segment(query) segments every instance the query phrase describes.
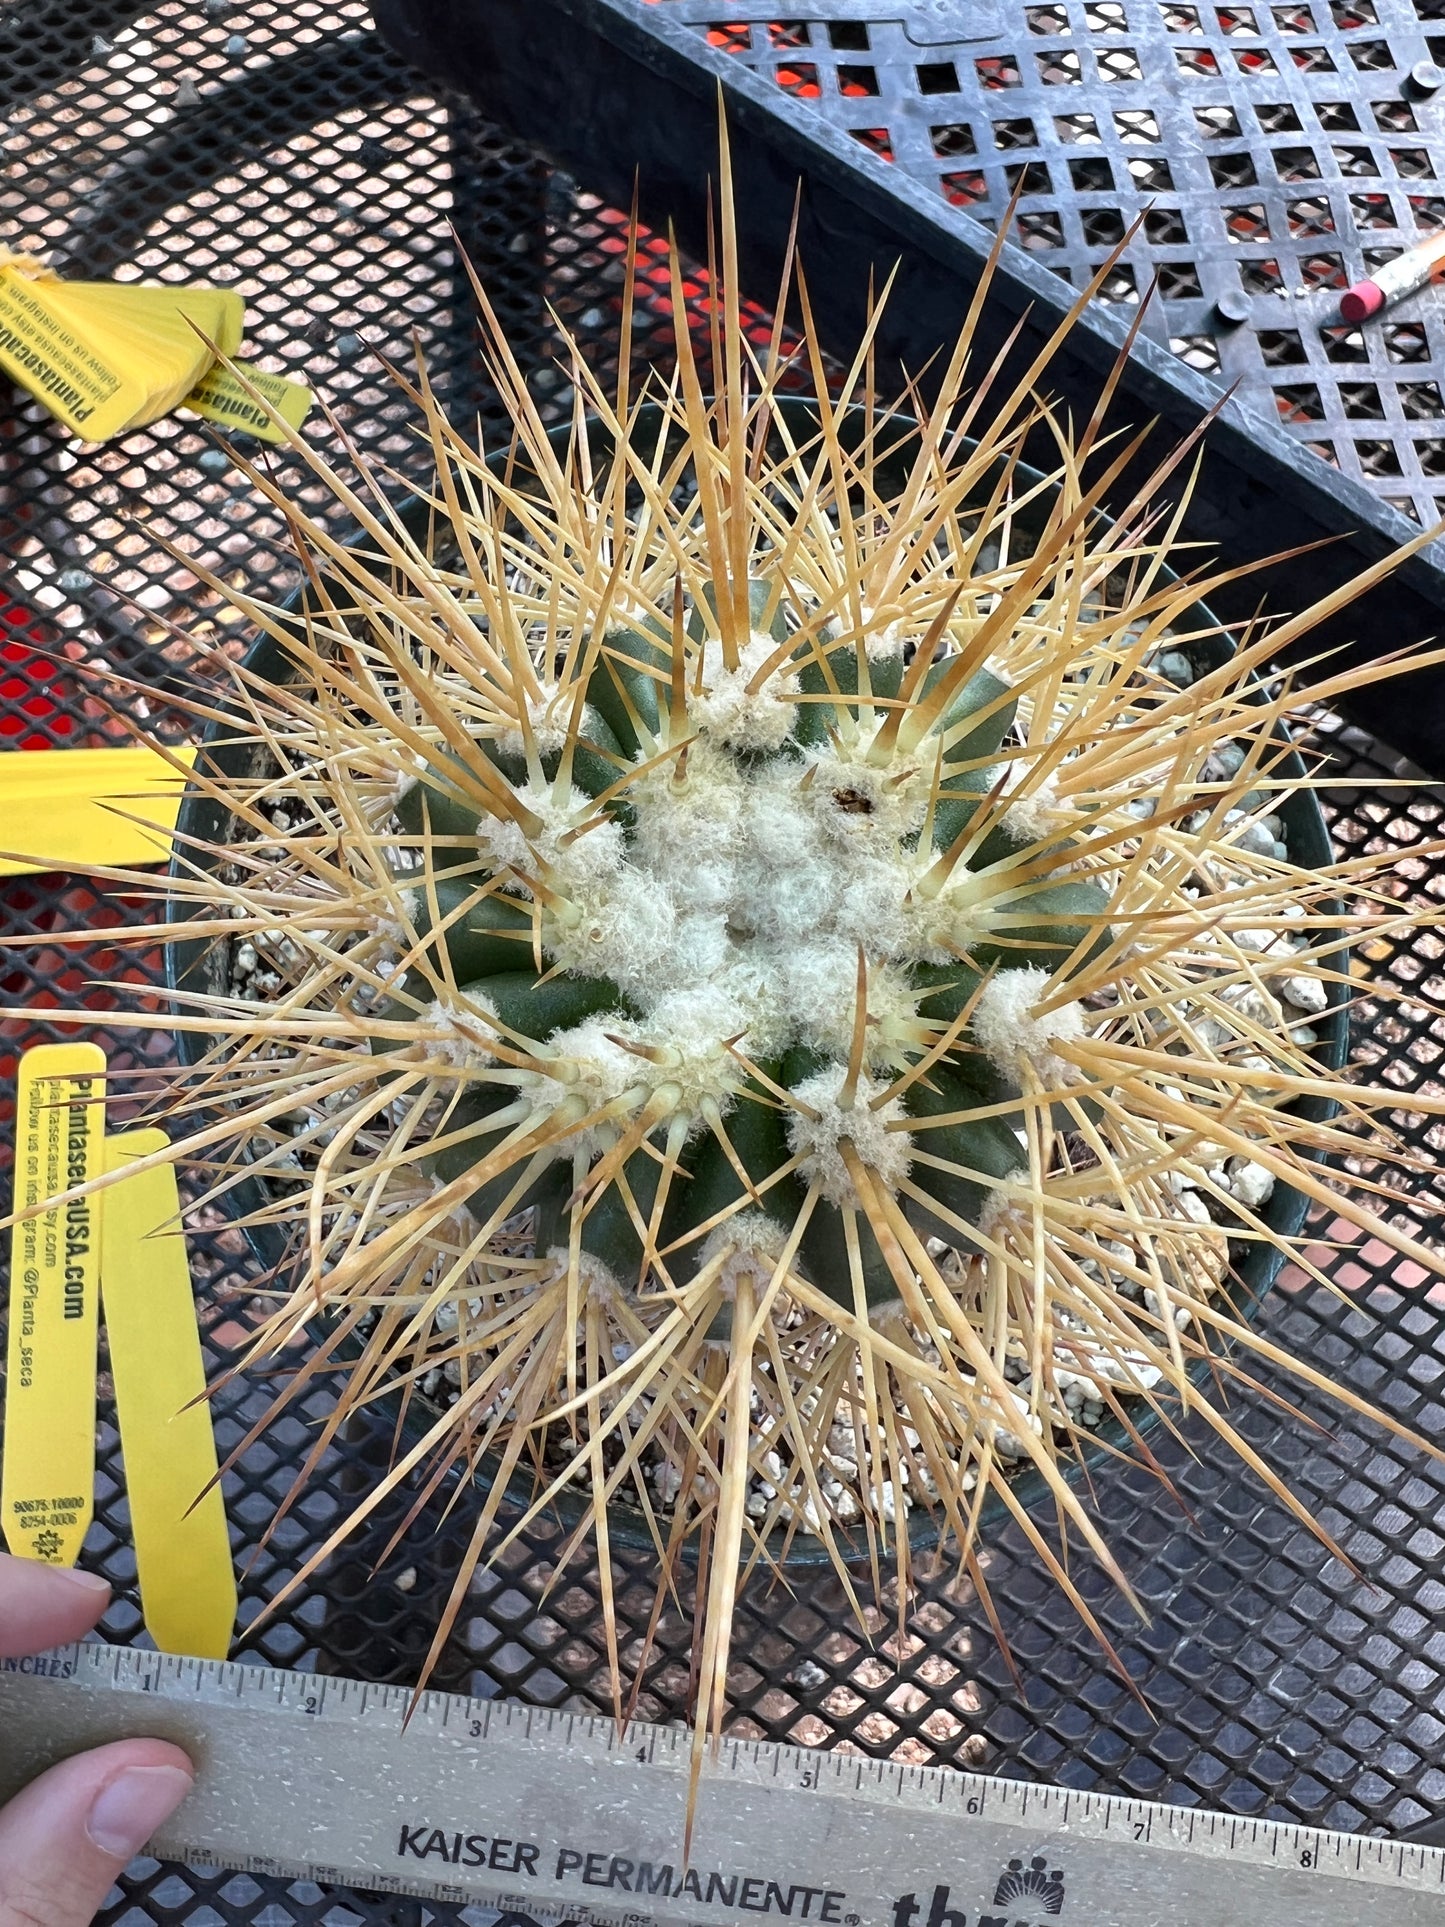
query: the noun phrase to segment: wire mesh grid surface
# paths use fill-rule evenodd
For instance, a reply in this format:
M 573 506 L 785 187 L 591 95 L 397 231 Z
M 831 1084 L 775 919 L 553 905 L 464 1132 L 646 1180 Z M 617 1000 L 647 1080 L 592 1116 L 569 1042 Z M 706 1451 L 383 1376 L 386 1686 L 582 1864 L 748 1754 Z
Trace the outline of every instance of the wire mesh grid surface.
M 1359 1570 L 1332 1556 L 1199 1432 L 1163 1453 L 1178 1503 L 1141 1472 L 1112 1473 L 1097 1489 L 1100 1509 L 1152 1615 L 1143 1629 L 1096 1572 L 1077 1570 L 1139 1696 L 1111 1668 L 1012 1531 L 998 1536 L 987 1565 L 1018 1667 L 1012 1677 L 971 1594 L 943 1579 L 924 1584 L 900 1635 L 888 1601 L 860 1630 L 832 1578 L 811 1576 L 796 1592 L 754 1583 L 740 1603 L 731 1731 L 1349 1827 L 1399 1830 L 1445 1806 L 1444 1472 L 1380 1432 L 1307 1399 L 1302 1418 L 1254 1400 L 1235 1414 Z M 233 284 L 247 296 L 251 352 L 315 385 L 357 447 L 405 468 L 415 455 L 374 351 L 404 354 L 416 329 L 454 413 L 486 404 L 474 372 L 472 323 L 449 224 L 455 220 L 545 398 L 562 405 L 548 303 L 605 363 L 619 318 L 618 217 L 398 65 L 355 4 L 61 5 L 0 7 L 8 98 L 0 213 L 8 243 L 44 251 L 70 272 Z M 7 404 L 0 430 L 0 540 L 6 559 L 0 731 L 11 746 L 109 740 L 123 732 L 107 706 L 179 734 L 166 694 L 207 674 L 197 647 L 242 633 L 167 544 L 195 553 L 237 585 L 275 594 L 294 574 L 278 523 L 198 426 L 176 418 L 99 451 L 76 447 L 27 403 Z M 405 1490 L 356 1543 L 256 1628 L 256 1620 L 387 1458 L 391 1434 L 382 1420 L 354 1430 L 261 1550 L 324 1396 L 321 1390 L 256 1440 L 226 1485 L 243 1586 L 244 1658 L 389 1682 L 416 1678 L 468 1523 L 422 1518 L 379 1572 L 375 1561 L 409 1505 Z M 1265 1330 L 1428 1435 L 1439 1436 L 1445 1291 L 1417 1267 L 1323 1222 L 1316 1256 L 1340 1297 L 1295 1274 L 1269 1298 Z M 539 1526 L 479 1578 L 435 1680 L 444 1689 L 608 1710 L 596 1576 L 580 1564 L 543 1600 L 555 1541 Z M 159 957 L 107 950 L 104 932 L 134 910 L 88 882 L 43 876 L 1 884 L 7 931 L 33 941 L 5 954 L 3 998 L 13 1008 L 85 993 L 115 1070 L 143 1072 L 171 1054 L 159 1005 L 154 1032 L 107 1031 L 105 1010 L 159 981 Z M 483 1916 L 293 1883 L 138 1864 L 103 1916 L 108 1927 L 400 1927 Z M 1411 888 L 1440 896 L 1445 876 L 1415 850 L 1438 832 L 1445 806 L 1435 793 L 1371 790 L 1382 770 L 1362 741 L 1326 719 L 1321 742 L 1347 781 L 1330 806 L 1341 845 L 1399 849 Z M 1370 967 L 1410 1002 L 1361 1005 L 1357 1045 L 1408 1093 L 1435 1075 L 1445 1036 L 1438 1018 L 1441 943 L 1427 933 L 1406 951 L 1382 944 Z M 255 1272 L 234 1229 L 194 1222 L 191 1247 L 210 1368 L 235 1357 L 256 1315 Z M 118 1586 L 105 1636 L 142 1643 L 116 1433 L 103 1378 L 96 1524 L 87 1554 Z M 690 1623 L 670 1611 L 644 1682 L 642 1717 L 680 1718 L 688 1689 Z M 265 1385 L 235 1382 L 215 1404 L 222 1450 L 241 1440 L 266 1404 Z M 652 1602 L 648 1572 L 620 1568 L 623 1653 L 638 1651 Z M 664 285 L 639 303 L 639 359 L 662 356 L 672 328 Z M 51 1033 L 10 1022 L 0 1058 L 0 1088 L 13 1089 L 15 1052 Z M 64 668 L 64 658 L 120 665 L 132 682 L 95 688 Z M 320 508 L 303 470 L 280 455 L 274 467 L 307 506 Z M 82 925 L 97 933 L 91 949 L 61 952 L 46 937 Z M 1423 1225 L 1432 1186 L 1398 1200 Z M 1433 1149 L 1434 1134 L 1406 1118 L 1415 1148 Z
M 1144 331 L 1287 429 L 1305 451 L 1364 482 L 1386 502 L 1429 526 L 1445 509 L 1445 407 L 1438 379 L 1445 362 L 1445 290 L 1430 286 L 1362 328 L 1340 321 L 1340 291 L 1445 222 L 1445 188 L 1439 180 L 1445 81 L 1432 67 L 1445 57 L 1445 0 L 1294 0 L 1282 5 L 1163 4 L 1161 0 L 1003 0 L 984 8 L 858 5 L 858 0 L 817 0 L 798 18 L 780 21 L 756 1 L 656 0 L 726 54 L 769 75 L 780 90 L 843 125 L 874 159 L 900 168 L 993 227 L 1018 190 L 1017 239 L 1056 272 L 1083 287 L 1136 221 L 1141 226 L 1101 289 L 1103 300 L 1132 307 L 1158 277 Z

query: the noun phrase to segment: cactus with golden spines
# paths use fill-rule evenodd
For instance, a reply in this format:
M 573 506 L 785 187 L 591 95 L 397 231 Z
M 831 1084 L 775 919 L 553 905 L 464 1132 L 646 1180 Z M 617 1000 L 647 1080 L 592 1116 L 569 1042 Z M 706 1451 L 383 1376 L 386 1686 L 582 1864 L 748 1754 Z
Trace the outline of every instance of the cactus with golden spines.
M 516 437 L 505 463 L 451 425 L 424 382 L 408 380 L 435 462 L 425 515 L 399 517 L 382 476 L 353 486 L 297 435 L 292 443 L 362 526 L 353 546 L 299 516 L 263 471 L 250 474 L 299 528 L 311 585 L 303 616 L 243 604 L 288 656 L 290 681 L 239 668 L 232 735 L 254 752 L 244 772 L 198 776 L 229 826 L 213 847 L 182 850 L 183 930 L 227 962 L 248 945 L 270 972 L 261 1000 L 239 977 L 177 992 L 177 1025 L 213 1042 L 183 1091 L 200 1116 L 173 1155 L 210 1165 L 214 1200 L 259 1180 L 258 1218 L 290 1231 L 299 1262 L 257 1344 L 263 1358 L 302 1339 L 320 1306 L 354 1349 L 340 1406 L 441 1381 L 450 1396 L 341 1530 L 354 1530 L 403 1476 L 491 1466 L 438 1649 L 476 1563 L 521 1528 L 497 1523 L 506 1485 L 525 1475 L 532 1509 L 574 1494 L 600 1550 L 614 1671 L 619 1663 L 606 1554 L 622 1507 L 654 1541 L 666 1584 L 689 1540 L 703 1545 L 702 1730 L 719 1722 L 739 1565 L 780 1558 L 802 1533 L 910 1572 L 906 1507 L 930 1514 L 976 1583 L 981 1508 L 995 1494 L 1089 1618 L 1055 1542 L 1009 1480 L 1019 1467 L 1042 1475 L 1059 1521 L 1127 1586 L 1067 1465 L 1090 1435 L 1076 1387 L 1128 1427 L 1156 1405 L 1196 1415 L 1257 1463 L 1199 1362 L 1229 1337 L 1222 1383 L 1260 1357 L 1353 1402 L 1248 1329 L 1223 1291 L 1230 1262 L 1304 1240 L 1274 1229 L 1263 1193 L 1290 1186 L 1428 1261 L 1408 1234 L 1328 1184 L 1317 1157 L 1359 1148 L 1398 1100 L 1322 1063 L 1317 1016 L 1347 995 L 1346 941 L 1411 926 L 1379 859 L 1307 866 L 1267 829 L 1307 785 L 1279 732 L 1296 692 L 1258 672 L 1337 602 L 1224 648 L 1197 554 L 1187 584 L 1167 570 L 1175 524 L 1121 480 L 1137 451 L 1070 429 L 1039 395 L 1042 362 L 1010 393 L 971 363 L 967 329 L 927 405 L 882 406 L 869 353 L 835 380 L 808 325 L 798 349 L 749 342 L 725 271 L 712 368 L 694 352 L 674 262 L 679 376 L 608 393 L 579 361 L 571 426 L 549 434 L 489 310 L 490 368 Z M 1044 475 L 1021 465 L 1026 440 L 1054 451 Z M 1112 524 L 1098 510 L 1108 493 L 1133 505 Z

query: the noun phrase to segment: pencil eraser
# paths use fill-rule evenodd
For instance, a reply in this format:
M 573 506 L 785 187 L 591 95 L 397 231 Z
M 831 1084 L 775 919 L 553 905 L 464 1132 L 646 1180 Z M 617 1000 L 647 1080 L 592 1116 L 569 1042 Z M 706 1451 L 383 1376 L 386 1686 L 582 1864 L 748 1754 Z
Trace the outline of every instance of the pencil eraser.
M 1375 283 L 1367 279 L 1353 285 L 1341 296 L 1340 307 L 1342 318 L 1351 323 L 1362 321 L 1374 315 L 1383 307 L 1385 300 L 1384 291 Z

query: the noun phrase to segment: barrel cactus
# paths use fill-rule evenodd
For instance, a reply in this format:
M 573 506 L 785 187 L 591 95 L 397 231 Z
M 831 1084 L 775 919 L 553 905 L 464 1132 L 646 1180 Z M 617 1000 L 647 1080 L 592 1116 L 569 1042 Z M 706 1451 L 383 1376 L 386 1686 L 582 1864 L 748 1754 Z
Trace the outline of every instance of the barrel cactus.
M 913 1236 L 939 1235 L 974 1252 L 1028 1163 L 1014 1124 L 1035 1056 L 1083 1035 L 1077 1000 L 1116 944 L 1104 884 L 1084 869 L 1063 818 L 1041 846 L 1021 823 L 1031 807 L 997 779 L 1020 697 L 973 649 L 946 652 L 950 596 L 905 654 L 905 622 L 847 609 L 821 619 L 822 572 L 795 553 L 792 573 L 722 579 L 677 571 L 671 625 L 655 585 L 639 582 L 571 675 L 535 680 L 514 722 L 479 725 L 400 781 L 396 944 L 407 964 L 377 1013 L 372 1049 L 455 1068 L 455 1104 L 435 1120 L 423 1165 L 488 1236 L 522 1208 L 536 1209 L 536 1249 L 605 1294 L 632 1293 L 650 1276 L 684 1285 L 706 1276 L 729 1302 L 744 1269 L 763 1287 L 784 1256 L 831 1303 L 855 1313 L 901 1311 L 911 1281 L 863 1204 L 864 1190 L 905 1199 Z M 1060 1112 L 1089 1101 L 1082 1069 Z
M 1042 360 L 1011 393 L 971 379 L 969 329 L 924 399 L 881 405 L 871 351 L 837 377 L 814 338 L 753 340 L 738 310 L 729 218 L 710 355 L 694 347 L 674 258 L 679 375 L 611 393 L 578 361 L 572 425 L 550 435 L 483 297 L 492 373 L 514 433 L 499 460 L 450 425 L 420 374 L 409 386 L 436 460 L 428 497 L 408 515 L 289 438 L 363 529 L 350 546 L 296 513 L 264 471 L 252 474 L 297 526 L 310 582 L 301 614 L 242 602 L 287 660 L 234 669 L 234 713 L 200 786 L 219 830 L 180 840 L 171 935 L 201 947 L 175 994 L 177 1028 L 200 1039 L 173 1102 L 198 1114 L 172 1155 L 210 1168 L 214 1201 L 250 1188 L 255 1223 L 289 1232 L 298 1263 L 257 1351 L 319 1343 L 344 1378 L 343 1411 L 392 1389 L 430 1394 L 422 1434 L 347 1523 L 359 1526 L 404 1478 L 489 1468 L 437 1652 L 478 1562 L 523 1528 L 501 1508 L 522 1481 L 527 1515 L 570 1494 L 607 1567 L 620 1507 L 653 1539 L 665 1588 L 688 1544 L 701 1548 L 703 1728 L 719 1719 L 738 1573 L 819 1538 L 842 1571 L 859 1551 L 910 1578 L 909 1518 L 927 1514 L 980 1589 L 979 1517 L 997 1494 L 1087 1617 L 1059 1543 L 1008 1477 L 1021 1466 L 1043 1476 L 1059 1523 L 1128 1586 L 1067 1468 L 1101 1417 L 1130 1430 L 1155 1405 L 1197 1415 L 1258 1465 L 1217 1391 L 1258 1357 L 1322 1383 L 1242 1322 L 1226 1289 L 1232 1269 L 1305 1244 L 1269 1206 L 1289 1186 L 1421 1256 L 1409 1235 L 1328 1186 L 1317 1157 L 1359 1147 L 1397 1098 L 1330 1069 L 1320 1029 L 1347 993 L 1346 941 L 1411 923 L 1369 855 L 1333 867 L 1289 845 L 1308 781 L 1279 732 L 1295 692 L 1257 672 L 1322 612 L 1226 638 L 1167 565 L 1176 525 L 1095 422 L 1079 435 L 1039 395 Z M 1053 449 L 1047 474 L 1022 466 L 1025 439 Z

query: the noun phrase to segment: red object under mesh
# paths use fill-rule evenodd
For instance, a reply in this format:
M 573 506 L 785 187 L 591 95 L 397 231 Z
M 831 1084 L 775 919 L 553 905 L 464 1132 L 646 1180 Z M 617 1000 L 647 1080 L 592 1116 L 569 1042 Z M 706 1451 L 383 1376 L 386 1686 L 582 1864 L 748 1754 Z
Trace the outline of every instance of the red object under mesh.
M 76 701 L 75 685 L 55 656 L 58 639 L 38 617 L 0 592 L 0 715 L 0 742 L 5 748 L 44 749 L 77 738 L 79 725 L 66 706 Z

